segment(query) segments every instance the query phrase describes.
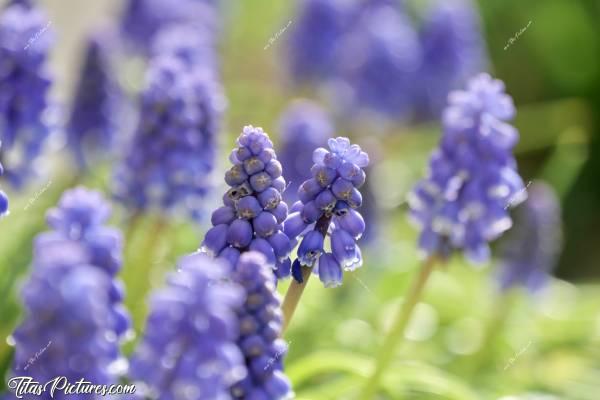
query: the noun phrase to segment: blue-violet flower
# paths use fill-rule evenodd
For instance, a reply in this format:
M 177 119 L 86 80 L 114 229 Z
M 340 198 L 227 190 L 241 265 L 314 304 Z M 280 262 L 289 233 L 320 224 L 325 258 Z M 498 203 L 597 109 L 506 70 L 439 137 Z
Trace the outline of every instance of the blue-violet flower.
M 121 102 L 121 94 L 120 89 L 113 76 L 110 55 L 111 46 L 115 46 L 107 32 L 99 32 L 89 37 L 78 84 L 75 91 L 70 115 L 67 126 L 67 133 L 68 143 L 75 156 L 79 166 L 86 166 L 88 156 L 96 156 L 104 152 L 110 151 L 114 143 L 118 127 L 118 119 Z
M 373 112 L 392 119 L 406 118 L 412 110 L 412 92 L 415 81 L 415 74 L 421 62 L 421 51 L 417 34 L 401 6 L 390 1 L 368 1 L 361 11 L 350 33 L 343 38 L 338 63 L 338 72 L 341 80 L 336 90 L 342 109 L 355 115 L 356 109 Z
M 470 261 L 478 263 L 487 261 L 489 257 L 489 242 L 497 238 L 513 224 L 507 209 L 512 205 L 516 205 L 526 197 L 523 182 L 517 171 L 516 162 L 511 152 L 518 140 L 518 130 L 505 122 L 514 116 L 515 110 L 511 97 L 504 92 L 504 84 L 486 74 L 481 74 L 470 80 L 466 91 L 457 91 L 450 93 L 448 106 L 443 115 L 443 133 L 439 147 L 431 156 L 427 177 L 419 182 L 408 197 L 412 220 L 422 228 L 418 245 L 426 256 L 440 256 L 445 258 L 455 249 L 463 250 Z
M 117 199 L 136 212 L 155 209 L 161 212 L 169 212 L 183 209 L 196 218 L 202 217 L 202 200 L 212 185 L 211 180 L 216 154 L 216 136 L 225 101 L 221 88 L 210 68 L 202 68 L 189 62 L 178 54 L 168 53 L 152 59 L 141 101 L 141 118 L 133 139 L 122 163 L 116 172 L 114 193 Z
M 40 253 L 34 262 L 32 275 L 24 286 L 22 294 L 25 307 L 25 318 L 13 335 L 16 347 L 13 372 L 17 376 L 30 376 L 38 382 L 47 382 L 58 376 L 65 376 L 71 383 L 83 377 L 95 384 L 117 383 L 118 375 L 123 372 L 114 320 L 110 312 L 111 305 L 109 300 L 110 282 L 109 276 L 96 267 L 88 264 L 85 256 L 77 251 L 82 245 L 71 241 L 64 240 L 55 249 L 39 248 Z M 58 398 L 65 399 L 70 397 L 62 394 Z
M 146 385 L 141 392 L 153 399 L 170 400 L 184 399 L 193 400 L 216 399 L 228 399 L 230 386 L 246 375 L 243 357 L 236 344 L 238 333 L 236 311 L 243 301 L 243 292 L 239 286 L 227 280 L 229 268 L 226 264 L 195 252 L 179 260 L 177 272 L 170 275 L 167 285 L 153 295 L 144 335 L 131 360 L 131 374 L 133 379 Z
M 297 82 L 328 79 L 334 74 L 337 67 L 337 55 L 342 37 L 348 30 L 357 8 L 354 0 L 304 0 L 299 2 L 298 18 L 293 21 L 292 30 L 289 34 L 289 42 L 287 58 L 292 79 Z
M 283 359 L 287 351 L 287 343 L 280 338 L 281 334 L 283 315 L 280 308 L 280 300 L 274 284 L 271 268 L 263 254 L 256 252 L 248 252 L 241 255 L 233 272 L 234 281 L 246 290 L 246 299 L 242 306 L 238 308 L 238 318 L 240 326 L 240 334 L 237 341 L 239 348 L 244 355 L 247 371 L 245 378 L 235 383 L 231 389 L 233 399 L 259 399 L 280 400 L 292 397 L 290 382 L 283 372 Z
M 217 11 L 214 6 L 204 1 L 190 0 L 171 0 L 167 2 L 163 0 L 128 0 L 121 19 L 121 32 L 131 45 L 141 53 L 148 54 L 151 50 L 156 35 L 167 26 L 184 25 L 199 27 L 215 37 L 217 29 Z
M 282 167 L 273 148 L 273 144 L 262 128 L 246 126 L 237 140 L 238 147 L 233 150 L 229 158 L 233 165 L 225 175 L 225 181 L 230 187 L 223 197 L 223 206 L 213 212 L 211 220 L 213 227 L 207 232 L 202 245 L 202 249 L 212 255 L 227 259 L 234 266 L 241 253 L 250 250 L 254 250 L 263 253 L 274 269 L 275 274 L 281 278 L 290 275 L 290 263 L 289 254 L 291 250 L 289 237 L 283 233 L 282 225 L 288 214 L 287 204 L 282 201 L 282 193 L 286 186 L 285 180 L 282 175 Z
M 53 35 L 50 28 L 51 23 L 37 7 L 20 2 L 11 4 L 3 10 L 0 16 L 0 139 L 4 148 L 2 157 L 8 181 L 17 188 L 23 185 L 28 177 L 33 174 L 36 166 L 36 159 L 40 155 L 44 142 L 50 131 L 51 114 L 46 97 L 51 82 L 46 62 Z
M 310 170 L 312 163 L 312 154 L 315 148 L 324 146 L 333 133 L 334 129 L 331 121 L 323 109 L 316 104 L 308 100 L 297 100 L 290 105 L 283 114 L 280 121 L 280 144 L 278 152 L 279 159 L 283 167 L 284 176 L 289 185 L 284 193 L 284 197 L 290 204 L 297 200 L 297 191 L 300 184 L 311 177 Z
M 485 46 L 480 26 L 479 16 L 475 5 L 469 0 L 460 0 L 446 1 L 438 0 L 429 7 L 419 34 L 420 41 L 423 53 L 423 58 L 416 82 L 416 91 L 417 113 L 420 118 L 438 118 L 445 106 L 448 93 L 463 86 L 469 78 L 477 73 L 482 72 L 486 65 Z
M 115 322 L 116 335 L 121 336 L 126 333 L 130 326 L 129 316 L 122 303 L 124 296 L 124 288 L 122 282 L 116 278 L 122 264 L 122 234 L 116 229 L 105 226 L 111 212 L 110 205 L 99 192 L 89 190 L 79 187 L 65 192 L 61 198 L 57 207 L 48 211 L 46 218 L 51 231 L 40 233 L 35 241 L 35 254 L 42 258 L 45 247 L 64 240 L 72 240 L 80 243 L 86 254 L 88 263 L 102 270 L 111 280 L 110 300 L 112 305 L 112 312 Z
M 301 237 L 297 257 L 292 266 L 292 274 L 297 281 L 302 282 L 301 266 L 312 267 L 326 287 L 334 287 L 342 284 L 342 270 L 350 271 L 362 266 L 362 254 L 356 242 L 365 231 L 365 222 L 357 210 L 362 204 L 362 195 L 358 189 L 365 183 L 366 175 L 363 169 L 369 164 L 369 157 L 358 145 L 350 143 L 349 139 L 342 137 L 328 139 L 329 150 L 320 147 L 313 152 L 312 178 L 305 181 L 298 190 L 299 201 L 295 203 L 284 225 L 284 233 L 291 238 Z M 330 236 L 330 253 L 325 250 L 325 236 Z
M 542 182 L 535 182 L 528 187 L 528 199 L 514 210 L 514 216 L 515 224 L 507 233 L 500 244 L 499 253 L 499 280 L 501 288 L 505 290 L 516 285 L 522 285 L 534 292 L 542 288 L 556 265 L 562 248 L 561 208 L 559 200 L 553 189 L 548 185 Z

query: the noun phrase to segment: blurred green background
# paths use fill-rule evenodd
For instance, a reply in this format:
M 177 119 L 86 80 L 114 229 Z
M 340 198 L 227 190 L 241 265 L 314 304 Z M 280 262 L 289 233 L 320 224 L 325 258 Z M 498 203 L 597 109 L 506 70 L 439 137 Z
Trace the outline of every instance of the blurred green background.
M 534 298 L 518 290 L 505 297 L 497 294 L 493 280 L 494 264 L 475 270 L 457 256 L 442 270 L 436 271 L 417 309 L 393 367 L 387 372 L 384 381 L 386 399 L 548 399 L 598 400 L 600 388 L 600 184 L 600 0 L 487 0 L 479 2 L 493 76 L 503 79 L 519 110 L 515 124 L 522 136 L 516 152 L 524 182 L 540 177 L 550 183 L 561 195 L 566 242 L 557 274 L 547 291 Z M 394 134 L 374 138 L 383 150 L 371 175 L 381 207 L 377 238 L 364 251 L 365 266 L 346 275 L 343 287 L 326 290 L 315 281 L 309 284 L 286 339 L 290 345 L 285 367 L 299 399 L 351 399 L 367 374 L 393 313 L 419 265 L 415 247 L 417 231 L 406 222 L 405 195 L 424 171 L 429 153 L 440 138 L 438 124 L 393 127 Z M 277 124 L 280 113 L 298 93 L 289 85 L 282 65 L 281 48 L 285 43 L 285 32 L 266 50 L 269 39 L 295 18 L 293 2 L 265 0 L 233 1 L 223 3 L 222 78 L 229 104 L 222 133 L 222 163 L 217 175 L 224 170 L 226 154 L 243 125 L 262 126 L 277 142 Z M 0 293 L 11 287 L 8 298 L 0 298 L 0 372 L 10 365 L 11 349 L 5 339 L 19 322 L 18 283 L 27 276 L 33 234 L 44 229 L 44 212 L 55 204 L 64 189 L 73 184 L 74 172 L 63 152 L 55 153 L 50 181 L 35 182 L 23 193 L 9 192 L 12 213 L 0 221 Z M 160 284 L 178 257 L 197 248 L 206 227 L 179 221 L 163 228 L 155 239 L 150 236 L 158 218 L 148 215 L 134 228 L 126 225 L 123 211 L 116 206 L 112 221 L 129 234 L 122 277 L 128 286 L 127 306 L 133 311 L 137 329 L 142 327 L 145 312 L 144 293 Z M 67 102 L 78 70 L 85 32 L 116 19 L 122 2 L 111 0 L 42 0 L 57 36 L 52 65 L 57 81 L 53 95 Z M 102 166 L 81 180 L 87 185 L 109 191 L 110 166 Z M 127 65 L 122 69 L 120 80 L 132 93 L 142 83 L 138 65 Z M 529 28 L 505 51 L 506 42 L 531 21 Z M 371 135 L 357 128 L 345 133 L 359 140 Z

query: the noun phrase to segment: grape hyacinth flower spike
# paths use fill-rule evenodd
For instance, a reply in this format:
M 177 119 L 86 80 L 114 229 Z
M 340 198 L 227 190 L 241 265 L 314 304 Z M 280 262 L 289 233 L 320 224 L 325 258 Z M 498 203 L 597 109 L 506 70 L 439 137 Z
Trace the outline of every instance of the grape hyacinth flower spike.
M 243 288 L 229 280 L 228 267 L 222 262 L 197 253 L 180 258 L 177 271 L 170 275 L 166 287 L 158 291 L 153 295 L 144 335 L 131 360 L 131 373 L 133 380 L 144 384 L 140 391 L 154 399 L 169 400 L 185 399 L 196 400 L 229 398 L 230 386 L 246 375 L 243 357 L 236 344 L 238 329 L 236 312 L 243 302 Z
M 121 302 L 124 295 L 123 285 L 115 278 L 121 263 L 121 237 L 119 232 L 103 225 L 110 215 L 110 207 L 98 192 L 78 188 L 65 192 L 57 206 L 47 213 L 47 223 L 53 230 L 39 234 L 35 240 L 31 277 L 24 286 L 23 295 L 26 317 L 13 335 L 16 346 L 16 352 L 14 374 L 32 376 L 38 381 L 45 382 L 57 376 L 64 376 L 75 382 L 83 376 L 96 384 L 117 383 L 120 374 L 125 373 L 126 365 L 119 352 L 119 344 L 129 326 L 129 317 Z M 43 357 L 32 364 L 26 361 L 43 349 Z
M 295 203 L 284 225 L 284 233 L 291 238 L 299 238 L 300 242 L 297 253 L 297 257 L 292 266 L 292 273 L 294 277 L 284 301 L 283 308 L 287 326 L 311 271 L 318 275 L 325 287 L 336 287 L 342 284 L 343 270 L 351 271 L 362 266 L 362 255 L 357 243 L 365 229 L 365 223 L 361 215 L 357 210 L 362 204 L 362 196 L 359 190 L 366 180 L 366 175 L 363 169 L 369 164 L 369 157 L 360 147 L 343 136 L 327 140 L 329 149 L 321 148 L 316 149 L 313 154 L 314 165 L 311 169 L 312 177 L 304 182 L 298 190 L 299 201 Z M 326 251 L 325 241 L 328 236 L 330 251 Z
M 464 85 L 468 78 L 479 72 L 483 71 L 487 63 L 485 44 L 480 25 L 478 10 L 471 0 L 456 0 L 450 1 L 436 0 L 430 6 L 419 34 L 419 38 L 423 52 L 423 58 L 417 74 L 420 78 L 416 84 L 416 103 L 418 118 L 423 119 L 438 118 L 442 112 L 446 102 L 446 97 L 449 92 Z
M 355 1 L 339 0 L 303 0 L 298 3 L 298 18 L 294 22 L 289 35 L 289 42 L 287 58 L 291 77 L 297 83 L 302 83 L 308 81 L 317 81 L 329 79 L 334 75 L 337 64 L 336 56 L 338 52 L 341 39 L 347 32 L 356 11 Z
M 504 84 L 485 73 L 476 76 L 469 81 L 467 90 L 451 92 L 448 96 L 448 105 L 443 114 L 443 133 L 439 147 L 431 156 L 427 177 L 418 183 L 408 197 L 411 219 L 421 227 L 419 246 L 425 260 L 416 279 L 411 286 L 384 342 L 376 362 L 376 366 L 364 387 L 360 398 L 370 399 L 375 396 L 382 375 L 392 361 L 396 349 L 403 337 L 408 322 L 438 259 L 446 259 L 454 251 L 464 251 L 466 258 L 473 263 L 482 263 L 489 259 L 489 242 L 496 239 L 513 225 L 507 208 L 526 199 L 525 187 L 517 171 L 512 150 L 518 140 L 518 131 L 506 122 L 514 116 L 515 108 L 511 97 L 505 93 Z
M 35 242 L 37 254 L 48 245 L 65 240 L 79 241 L 86 253 L 90 264 L 102 270 L 111 280 L 110 300 L 112 305 L 112 313 L 117 324 L 116 329 L 118 337 L 124 337 L 130 326 L 130 320 L 129 315 L 122 303 L 124 296 L 124 288 L 122 283 L 116 276 L 122 267 L 122 251 L 123 243 L 121 232 L 114 228 L 105 225 L 111 213 L 110 205 L 99 192 L 80 187 L 65 192 L 59 201 L 58 206 L 48 211 L 46 218 L 48 225 L 53 229 L 38 235 Z
M 280 307 L 280 300 L 273 281 L 271 268 L 263 254 L 256 252 L 248 252 L 241 255 L 233 272 L 233 280 L 246 290 L 246 300 L 237 310 L 240 332 L 237 342 L 246 362 L 247 372 L 246 377 L 232 385 L 231 392 L 233 399 L 258 399 L 281 400 L 291 398 L 292 394 L 290 382 L 283 372 L 283 360 L 288 346 L 286 342 L 280 338 L 283 318 Z
M 92 35 L 88 40 L 80 76 L 75 92 L 70 115 L 67 126 L 67 140 L 79 166 L 85 166 L 88 162 L 88 156 L 97 156 L 101 153 L 110 151 L 114 143 L 119 120 L 119 110 L 121 103 L 121 94 L 119 86 L 113 76 L 110 55 L 111 47 L 115 46 L 109 32 L 99 32 Z
M 499 282 L 501 290 L 507 290 L 518 285 L 522 285 L 533 293 L 543 288 L 547 281 L 558 260 L 562 247 L 561 209 L 559 200 L 553 188 L 543 182 L 535 182 L 528 187 L 528 199 L 514 210 L 515 224 L 506 234 L 499 246 Z
M 488 74 L 481 74 L 470 80 L 466 91 L 454 91 L 448 96 L 449 104 L 443 115 L 443 134 L 439 148 L 432 153 L 427 177 L 418 183 L 408 197 L 411 218 L 421 229 L 419 247 L 426 256 L 448 257 L 453 250 L 464 250 L 467 259 L 475 263 L 486 262 L 490 256 L 488 242 L 496 239 L 512 225 L 508 209 L 524 200 L 526 196 L 524 184 L 516 169 L 516 162 L 511 152 L 518 140 L 518 131 L 506 122 L 514 116 L 515 108 L 511 97 L 504 92 L 504 85 L 501 81 L 492 79 Z
M 266 133 L 260 127 L 245 126 L 237 141 L 238 147 L 233 150 L 229 158 L 233 165 L 225 175 L 225 181 L 230 187 L 223 197 L 223 206 L 213 212 L 211 220 L 213 226 L 206 234 L 201 246 L 202 251 L 216 257 L 227 259 L 231 265 L 235 265 L 241 253 L 252 250 L 263 253 L 279 279 L 290 275 L 290 263 L 289 254 L 291 250 L 290 238 L 284 233 L 282 225 L 288 214 L 287 204 L 282 201 L 282 193 L 286 186 L 285 180 L 282 175 L 282 168 L 273 149 L 273 144 Z
M 201 68 L 205 70 L 213 71 L 217 77 L 219 71 L 218 64 L 218 54 L 213 41 L 209 34 L 199 26 L 185 24 L 181 25 L 175 24 L 164 28 L 158 33 L 153 41 L 150 51 L 150 57 L 158 57 L 167 55 L 171 55 L 176 57 L 192 68 Z
M 3 147 L 2 159 L 6 170 L 6 177 L 10 184 L 17 188 L 22 187 L 29 176 L 34 175 L 36 164 L 46 138 L 50 132 L 52 114 L 46 98 L 51 81 L 46 63 L 53 36 L 50 22 L 38 7 L 24 2 L 16 2 L 10 4 L 0 12 L 0 137 Z
M 139 53 L 146 55 L 151 53 L 153 43 L 157 35 L 165 29 L 174 26 L 180 26 L 199 27 L 209 35 L 213 41 L 217 34 L 218 19 L 217 10 L 214 6 L 203 1 L 191 0 L 174 0 L 166 2 L 162 0 L 127 0 L 121 17 L 120 26 L 121 33 L 131 48 Z
M 125 364 L 119 352 L 119 344 L 115 320 L 111 311 L 111 278 L 97 266 L 90 264 L 82 243 L 63 239 L 37 246 L 30 277 L 23 288 L 22 295 L 25 311 L 25 318 L 14 332 L 15 354 L 13 376 L 29 376 L 39 382 L 47 382 L 58 376 L 64 376 L 72 383 L 83 377 L 95 384 L 117 384 L 120 375 L 125 372 Z M 70 396 L 58 396 L 64 400 Z
M 415 83 L 415 76 L 421 60 L 421 51 L 417 34 L 403 8 L 395 1 L 369 0 L 363 5 L 363 9 L 353 25 L 353 29 L 344 39 L 339 54 L 338 71 L 340 78 L 339 89 L 335 90 L 340 108 L 350 117 L 355 117 L 358 111 L 365 111 L 390 119 L 403 119 L 410 115 L 412 104 L 411 94 Z
M 164 54 L 158 55 L 151 60 L 146 79 L 146 86 L 141 97 L 141 119 L 123 161 L 116 171 L 114 182 L 115 197 L 135 213 L 156 210 L 163 214 L 185 212 L 198 219 L 204 215 L 203 200 L 212 185 L 211 179 L 217 150 L 216 138 L 222 113 L 225 107 L 225 97 L 210 65 L 191 64 L 190 60 L 179 53 L 165 50 Z

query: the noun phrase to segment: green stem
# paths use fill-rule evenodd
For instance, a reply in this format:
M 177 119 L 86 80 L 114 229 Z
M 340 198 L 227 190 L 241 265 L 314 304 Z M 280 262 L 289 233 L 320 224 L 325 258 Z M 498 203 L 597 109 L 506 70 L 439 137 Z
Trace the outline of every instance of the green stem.
M 131 248 L 131 244 L 134 237 L 135 233 L 139 226 L 142 220 L 142 215 L 139 213 L 135 213 L 127 218 L 127 227 L 125 230 L 125 245 L 126 247 L 125 252 L 125 256 L 128 257 L 128 252 Z
M 7 351 L 5 355 L 0 360 L 0 372 L 2 372 L 2 376 L 3 376 L 7 375 L 6 371 L 10 369 L 15 349 L 14 350 L 14 346 L 10 346 Z M 4 391 L 6 388 L 6 382 L 4 379 L 0 380 L 0 391 Z
M 282 309 L 284 318 L 282 331 L 282 335 L 285 332 L 291 321 L 292 317 L 310 277 L 312 270 L 312 266 L 301 266 L 302 284 L 293 279 L 287 291 L 282 305 Z M 315 230 L 319 231 L 324 237 L 326 237 L 332 217 L 331 215 L 322 215 L 316 223 Z
M 286 293 L 282 306 L 283 316 L 284 314 L 282 333 L 284 333 L 289 325 L 299 301 L 311 275 L 312 268 L 304 266 L 301 266 L 303 282 L 299 283 L 293 279 Z
M 145 310 L 146 304 L 144 300 L 151 285 L 150 278 L 151 268 L 152 262 L 160 247 L 161 240 L 165 231 L 168 227 L 168 223 L 163 218 L 159 218 L 153 221 L 151 227 L 145 229 L 146 235 L 143 243 L 137 244 L 136 237 L 140 228 L 141 220 L 140 216 L 136 216 L 130 222 L 128 231 L 127 229 L 126 260 L 124 267 L 124 273 L 122 277 L 128 290 L 125 302 L 131 314 L 133 321 L 133 326 L 136 332 L 140 332 L 145 316 Z M 132 343 L 128 343 L 125 350 L 128 350 Z
M 490 354 L 489 349 L 492 349 L 494 343 L 503 330 L 510 314 L 511 306 L 511 292 L 507 293 L 497 293 L 496 298 L 493 304 L 493 308 L 491 317 L 488 321 L 485 333 L 478 351 L 471 355 L 464 358 L 465 367 L 462 376 L 471 376 L 484 368 L 489 367 L 489 360 Z
M 375 367 L 364 387 L 359 398 L 362 400 L 373 399 L 377 392 L 383 373 L 389 366 L 392 361 L 398 347 L 404 337 L 404 333 L 409 322 L 415 307 L 420 298 L 426 283 L 434 269 L 437 259 L 434 257 L 429 257 L 424 262 L 417 278 L 413 283 L 402 305 L 390 330 L 385 338 L 376 361 Z

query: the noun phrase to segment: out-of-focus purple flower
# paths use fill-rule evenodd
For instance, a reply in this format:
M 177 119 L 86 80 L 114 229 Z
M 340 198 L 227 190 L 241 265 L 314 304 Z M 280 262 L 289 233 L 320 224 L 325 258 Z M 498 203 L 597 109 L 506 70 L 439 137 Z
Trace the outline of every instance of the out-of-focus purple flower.
M 293 21 L 292 30 L 289 35 L 288 61 L 292 77 L 296 82 L 304 81 L 319 80 L 331 77 L 337 67 L 337 54 L 341 39 L 348 30 L 357 8 L 356 0 L 303 0 L 299 2 L 298 18 Z
M 518 140 L 518 131 L 504 121 L 512 119 L 516 111 L 511 97 L 505 93 L 504 83 L 485 74 L 480 74 L 469 81 L 467 91 L 457 91 L 450 93 L 448 106 L 443 114 L 443 135 L 439 147 L 431 156 L 427 177 L 419 182 L 408 197 L 412 218 L 422 229 L 418 246 L 426 255 L 447 257 L 453 249 L 464 250 L 468 259 L 473 262 L 486 262 L 489 257 L 489 242 L 497 238 L 513 224 L 507 209 L 527 198 L 523 182 L 517 171 L 517 167 L 512 150 Z
M 213 212 L 211 220 L 213 227 L 207 232 L 202 244 L 202 250 L 214 256 L 226 259 L 234 266 L 242 252 L 253 250 L 263 253 L 274 269 L 275 274 L 281 278 L 289 275 L 290 260 L 289 255 L 291 250 L 290 239 L 282 231 L 282 224 L 288 215 L 288 207 L 282 200 L 282 192 L 285 188 L 285 180 L 282 175 L 282 168 L 273 149 L 273 144 L 266 133 L 259 127 L 246 126 L 237 140 L 238 147 L 231 152 L 230 159 L 233 165 L 225 175 L 225 181 L 230 187 L 223 197 L 223 206 Z
M 51 81 L 48 74 L 46 62 L 50 45 L 52 41 L 51 23 L 37 7 L 16 2 L 3 10 L 0 16 L 0 138 L 4 148 L 2 158 L 6 171 L 6 177 L 13 186 L 20 187 L 35 169 L 35 162 L 41 151 L 44 142 L 50 131 L 49 125 L 50 113 L 46 97 Z
M 111 286 L 110 297 L 117 335 L 121 336 L 130 328 L 129 316 L 122 304 L 124 289 L 121 281 L 115 278 L 122 265 L 122 234 L 116 229 L 105 226 L 111 212 L 109 204 L 99 192 L 89 190 L 81 187 L 64 192 L 57 207 L 50 210 L 47 214 L 47 223 L 53 230 L 39 234 L 35 241 L 34 256 L 41 258 L 45 257 L 44 252 L 49 248 L 68 240 L 79 242 L 87 258 L 87 263 L 101 269 L 111 280 Z
M 6 7 L 8 7 L 14 4 L 18 4 L 23 5 L 27 7 L 32 7 L 34 2 L 34 0 L 11 0 L 7 2 Z
M 32 274 L 22 291 L 27 316 L 14 333 L 16 350 L 14 374 L 31 376 L 38 381 L 45 382 L 57 376 L 64 376 L 73 382 L 83 377 L 97 384 L 117 383 L 120 374 L 125 372 L 126 366 L 119 352 L 119 342 L 129 327 L 129 317 L 122 304 L 124 293 L 122 284 L 114 278 L 121 266 L 121 236 L 118 231 L 104 225 L 110 215 L 110 207 L 99 193 L 81 188 L 77 188 L 64 193 L 57 207 L 50 210 L 47 216 L 48 225 L 54 230 L 39 234 L 34 243 L 34 250 Z
M 202 254 L 196 253 L 183 257 L 179 262 L 178 272 L 170 275 L 167 286 L 153 295 L 144 335 L 131 360 L 131 377 L 147 386 L 141 389 L 150 397 L 165 400 L 187 399 L 192 400 L 217 399 L 227 399 L 230 386 L 245 376 L 244 358 L 236 345 L 238 334 L 236 311 L 243 301 L 243 292 L 238 285 L 228 280 L 227 266 Z
M 535 182 L 528 189 L 528 199 L 515 209 L 514 216 L 515 225 L 507 232 L 500 245 L 499 252 L 500 273 L 499 278 L 500 286 L 504 290 L 517 285 L 523 285 L 532 291 L 536 291 L 543 287 L 557 262 L 562 248 L 561 210 L 559 200 L 553 189 L 545 183 Z
M 365 183 L 366 175 L 363 169 L 369 164 L 369 157 L 357 144 L 352 145 L 347 138 L 340 137 L 328 139 L 329 150 L 320 147 L 313 152 L 312 178 L 305 181 L 298 190 L 299 201 L 294 206 L 284 225 L 284 232 L 291 238 L 301 237 L 300 245 L 298 249 L 297 259 L 292 266 L 292 272 L 295 279 L 301 282 L 299 271 L 301 266 L 314 267 L 313 272 L 318 273 L 325 287 L 335 287 L 342 283 L 342 270 L 353 270 L 362 266 L 362 254 L 356 242 L 364 233 L 365 225 L 363 218 L 357 210 L 362 204 L 362 195 L 358 189 Z M 326 235 L 330 236 L 330 245 L 331 253 L 326 252 L 324 240 Z M 319 260 L 326 254 L 331 254 L 326 256 L 322 264 Z
M 185 24 L 167 26 L 157 33 L 150 50 L 151 57 L 170 56 L 175 56 L 191 67 L 214 70 L 216 74 L 217 67 L 217 56 L 214 42 L 209 32 L 201 26 L 193 26 Z
M 444 1 L 438 0 L 429 7 L 419 35 L 423 54 L 423 59 L 418 74 L 418 79 L 414 82 L 416 99 L 417 113 L 420 118 L 438 118 L 446 104 L 447 94 L 452 90 L 460 88 L 465 84 L 468 78 L 483 70 L 486 64 L 485 47 L 478 14 L 474 4 L 469 0 L 460 0 Z
M 380 208 L 379 202 L 373 181 L 367 180 L 365 184 L 361 189 L 361 193 L 363 194 L 363 199 L 361 209 L 361 215 L 364 219 L 366 227 L 365 226 L 365 231 L 361 237 L 361 240 L 364 245 L 373 244 L 380 232 L 381 222 Z M 373 169 L 372 166 L 365 168 L 365 174 L 370 175 Z M 364 149 L 368 150 L 368 154 L 372 154 L 371 149 Z
M 342 107 L 354 115 L 356 109 L 367 110 L 395 119 L 406 118 L 411 111 L 412 93 L 416 72 L 421 61 L 421 52 L 417 35 L 410 22 L 399 5 L 388 1 L 369 2 L 364 6 L 351 31 L 344 39 L 339 56 L 338 68 L 340 80 L 337 91 Z
M 280 307 L 280 300 L 274 285 L 270 266 L 263 254 L 256 252 L 249 252 L 241 255 L 233 273 L 234 281 L 243 287 L 246 291 L 246 299 L 243 305 L 238 308 L 238 319 L 240 326 L 240 334 L 237 341 L 238 346 L 244 356 L 248 373 L 245 378 L 235 383 L 231 388 L 231 394 L 234 399 L 261 399 L 280 400 L 290 398 L 292 394 L 290 382 L 283 372 L 283 360 L 287 351 L 287 344 L 280 338 L 282 326 L 283 317 Z
M 280 121 L 280 146 L 278 152 L 286 180 L 289 184 L 284 193 L 285 199 L 290 203 L 297 201 L 297 190 L 301 183 L 311 177 L 310 170 L 312 163 L 312 154 L 315 148 L 324 146 L 333 133 L 333 125 L 326 113 L 315 103 L 305 100 L 299 100 L 292 103 L 283 114 Z
M 141 119 L 125 157 L 116 174 L 114 191 L 117 198 L 132 210 L 139 211 L 154 209 L 164 212 L 179 209 L 187 210 L 194 217 L 202 217 L 202 200 L 211 186 L 211 178 L 216 155 L 216 136 L 225 102 L 223 92 L 211 68 L 193 63 L 180 52 L 167 52 L 152 59 L 141 100 Z
M 126 364 L 120 355 L 116 320 L 111 312 L 111 278 L 101 269 L 91 264 L 82 243 L 65 239 L 58 239 L 52 243 L 37 243 L 31 276 L 24 286 L 22 293 L 25 311 L 24 319 L 14 332 L 15 354 L 13 372 L 14 376 L 28 376 L 39 382 L 47 382 L 58 376 L 65 376 L 71 383 L 83 378 L 96 384 L 114 384 L 126 370 Z M 65 399 L 72 397 L 59 391 L 54 398 Z
M 111 150 L 118 127 L 118 117 L 121 104 L 121 92 L 111 70 L 110 49 L 114 44 L 108 32 L 99 32 L 89 37 L 78 84 L 76 88 L 67 127 L 68 144 L 74 153 L 77 161 L 81 167 L 86 165 L 89 157 L 96 156 Z
M 126 39 L 143 53 L 149 53 L 154 37 L 164 28 L 171 25 L 186 25 L 196 27 L 205 31 L 214 37 L 217 29 L 217 11 L 215 7 L 207 2 L 195 0 L 171 0 L 167 2 L 163 0 L 128 0 L 122 15 L 121 30 Z

